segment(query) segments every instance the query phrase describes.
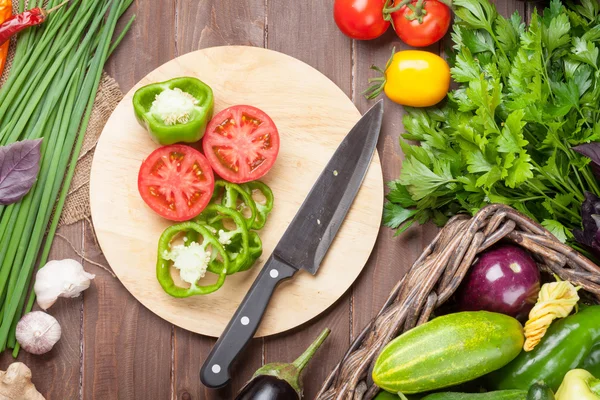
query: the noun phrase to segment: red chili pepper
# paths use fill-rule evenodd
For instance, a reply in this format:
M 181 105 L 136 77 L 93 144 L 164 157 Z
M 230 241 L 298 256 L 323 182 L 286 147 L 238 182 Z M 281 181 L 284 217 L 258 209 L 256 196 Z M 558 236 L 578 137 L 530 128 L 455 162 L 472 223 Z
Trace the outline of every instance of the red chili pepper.
M 45 21 L 49 13 L 53 12 L 68 2 L 68 0 L 49 10 L 45 10 L 40 8 L 34 8 L 13 16 L 0 25 L 0 46 L 9 40 L 14 35 L 28 27 L 39 25 Z
M 0 0 L 0 23 L 2 23 L 12 15 L 12 0 Z M 9 43 L 5 43 L 0 46 L 0 77 L 2 74 L 7 58 L 9 46 Z

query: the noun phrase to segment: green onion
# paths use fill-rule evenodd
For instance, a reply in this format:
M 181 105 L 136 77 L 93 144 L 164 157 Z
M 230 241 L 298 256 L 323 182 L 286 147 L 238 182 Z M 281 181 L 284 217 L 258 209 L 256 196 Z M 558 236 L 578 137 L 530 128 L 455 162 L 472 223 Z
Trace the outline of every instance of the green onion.
M 34 293 L 30 290 L 31 280 L 35 270 L 46 263 L 79 155 L 106 60 L 119 44 L 133 23 L 135 16 L 131 18 L 120 34 L 114 37 L 117 23 L 133 0 L 72 0 L 70 4 L 51 14 L 44 25 L 24 31 L 18 37 L 15 59 L 7 81 L 0 89 L 0 146 L 24 139 L 42 138 L 40 170 L 36 184 L 19 203 L 0 207 L 0 351 L 13 347 L 15 358 L 19 350 L 14 334 L 16 325 L 23 313 L 30 312 L 34 302 Z M 36 1 L 29 1 L 29 7 L 35 7 Z M 20 0 L 19 9 L 24 9 L 24 2 Z M 49 7 L 58 1 L 50 0 Z

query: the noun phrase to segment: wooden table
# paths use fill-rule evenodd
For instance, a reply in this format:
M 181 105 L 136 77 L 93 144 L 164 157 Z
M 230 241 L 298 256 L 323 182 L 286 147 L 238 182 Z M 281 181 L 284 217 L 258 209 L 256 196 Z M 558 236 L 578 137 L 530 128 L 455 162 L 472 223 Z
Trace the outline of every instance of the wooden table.
M 105 400 L 232 399 L 237 391 L 263 363 L 294 360 L 325 326 L 331 328 L 332 334 L 308 368 L 304 378 L 306 399 L 313 398 L 324 379 L 338 361 L 354 338 L 380 308 L 392 287 L 404 274 L 433 236 L 435 228 L 414 227 L 399 237 L 386 227 L 381 229 L 377 244 L 365 269 L 352 288 L 331 308 L 313 321 L 290 332 L 273 337 L 254 340 L 238 364 L 231 387 L 216 391 L 203 387 L 199 380 L 199 369 L 215 341 L 173 326 L 148 311 L 129 294 L 118 280 L 102 269 L 82 259 L 82 255 L 96 263 L 107 264 L 87 224 L 82 222 L 60 229 L 62 236 L 55 239 L 52 258 L 79 258 L 96 277 L 90 289 L 77 299 L 61 300 L 50 310 L 63 327 L 63 337 L 53 351 L 43 356 L 31 356 L 22 351 L 18 357 L 32 369 L 34 384 L 48 400 L 92 399 Z M 373 64 L 384 66 L 394 45 L 398 49 L 406 49 L 391 29 L 382 38 L 367 42 L 352 41 L 339 32 L 333 20 L 331 0 L 137 0 L 128 13 L 137 13 L 137 19 L 128 35 L 108 63 L 107 70 L 126 91 L 149 72 L 163 63 L 187 52 L 206 47 L 235 44 L 264 47 L 289 54 L 315 67 L 335 82 L 363 112 L 370 106 L 361 94 L 372 72 L 368 68 Z M 402 107 L 387 101 L 383 129 L 378 146 L 386 181 L 397 178 L 402 160 L 397 138 L 402 131 Z M 529 6 L 518 0 L 496 0 L 498 9 L 504 16 L 518 10 L 522 15 Z M 4 370 L 12 358 L 6 352 L 1 359 L 0 367 Z M 445 46 L 435 44 L 428 51 L 440 52 Z M 66 243 L 65 238 L 72 242 L 79 255 Z

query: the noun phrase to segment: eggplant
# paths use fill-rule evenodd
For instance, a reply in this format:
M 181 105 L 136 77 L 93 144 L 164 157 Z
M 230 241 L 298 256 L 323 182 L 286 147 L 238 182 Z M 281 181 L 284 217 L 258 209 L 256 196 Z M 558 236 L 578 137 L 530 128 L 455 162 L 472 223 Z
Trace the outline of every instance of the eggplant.
M 265 365 L 256 371 L 252 378 L 241 390 L 236 397 L 236 400 L 298 400 L 302 399 L 303 393 L 303 387 L 301 377 L 302 372 L 315 353 L 330 333 L 330 329 L 325 329 L 303 354 L 292 363 L 273 363 Z

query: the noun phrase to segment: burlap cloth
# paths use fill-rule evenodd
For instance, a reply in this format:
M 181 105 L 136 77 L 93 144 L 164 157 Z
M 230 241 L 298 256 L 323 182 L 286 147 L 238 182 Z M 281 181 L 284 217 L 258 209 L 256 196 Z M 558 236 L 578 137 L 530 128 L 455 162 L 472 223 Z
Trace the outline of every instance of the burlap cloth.
M 89 221 L 91 214 L 89 196 L 89 187 L 91 166 L 95 147 L 103 128 L 109 117 L 123 97 L 122 93 L 116 81 L 104 72 L 98 90 L 93 109 L 80 154 L 77 163 L 74 175 L 62 213 L 59 225 L 69 225 L 84 219 Z M 14 56 L 15 42 L 11 43 L 5 70 L 0 79 L 0 88 L 6 79 Z M 15 8 L 17 1 L 13 1 L 13 8 Z

